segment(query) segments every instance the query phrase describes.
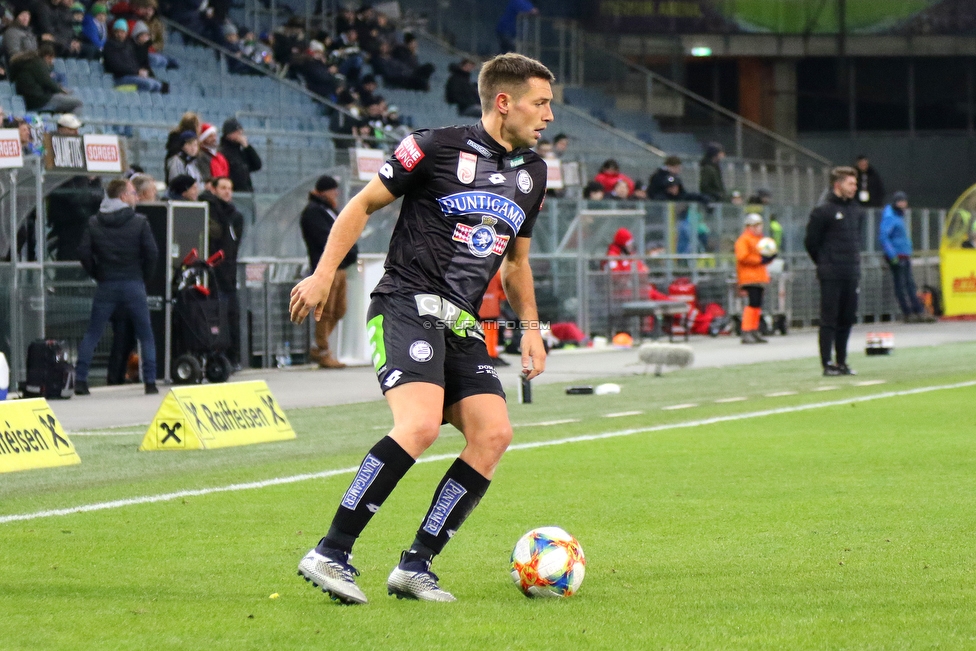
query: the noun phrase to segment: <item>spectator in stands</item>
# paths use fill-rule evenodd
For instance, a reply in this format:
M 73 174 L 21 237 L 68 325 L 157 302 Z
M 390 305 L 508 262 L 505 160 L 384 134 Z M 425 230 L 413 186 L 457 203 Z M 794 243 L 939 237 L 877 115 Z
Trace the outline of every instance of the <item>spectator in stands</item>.
M 209 256 L 223 250 L 224 260 L 214 268 L 214 273 L 221 300 L 226 303 L 230 338 L 230 347 L 227 352 L 227 357 L 235 367 L 240 368 L 240 350 L 239 305 L 237 293 L 237 267 L 238 251 L 244 232 L 244 218 L 233 203 L 233 185 L 229 177 L 214 177 L 199 198 L 209 203 Z
M 339 91 L 342 86 L 342 81 L 338 76 L 338 66 L 326 60 L 324 45 L 318 41 L 312 41 L 309 45 L 306 55 L 296 62 L 296 71 L 304 78 L 307 88 L 312 92 L 334 101 L 337 97 Z
M 79 257 L 85 270 L 98 282 L 88 329 L 79 347 L 75 391 L 76 395 L 88 395 L 88 373 L 95 349 L 103 333 L 104 327 L 117 307 L 124 306 L 132 317 L 140 343 L 146 394 L 156 394 L 156 353 L 146 294 L 145 283 L 155 271 L 158 249 L 146 218 L 134 211 L 136 193 L 131 181 L 117 178 L 109 183 L 98 213 L 91 217 L 78 248 Z
M 100 58 L 100 51 L 87 41 L 83 33 L 83 29 L 86 12 L 86 6 L 80 2 L 75 2 L 70 6 L 73 35 L 68 51 L 67 56 L 93 60 Z
M 419 43 L 415 35 L 408 33 L 403 36 L 403 43 L 394 47 L 391 53 L 392 58 L 402 64 L 404 70 L 409 72 L 402 80 L 403 88 L 426 91 L 430 90 L 429 80 L 435 70 L 435 66 L 431 62 L 421 64 L 417 55 Z
M 136 43 L 128 37 L 128 23 L 123 19 L 117 19 L 113 25 L 112 36 L 106 43 L 103 50 L 103 64 L 106 71 L 113 75 L 116 86 L 127 85 L 134 85 L 139 91 L 154 92 L 168 92 L 168 86 L 153 77 L 151 68 L 140 64 Z
M 730 198 L 729 200 L 731 204 L 738 206 L 744 205 L 744 199 L 741 191 L 737 190 L 733 190 L 730 194 Z
M 201 0 L 170 0 L 167 2 L 168 8 L 166 15 L 175 22 L 183 26 L 193 33 L 202 34 L 204 30 L 204 26 L 203 19 L 200 13 Z M 183 40 L 184 44 L 196 44 L 190 37 L 184 35 Z
M 131 40 L 134 42 L 137 59 L 140 68 L 152 70 L 151 51 L 151 37 L 148 26 L 142 21 L 136 21 L 131 30 Z
M 38 46 L 37 38 L 31 26 L 31 10 L 22 7 L 16 14 L 14 22 L 10 24 L 3 33 L 3 51 L 8 62 L 12 61 L 14 56 L 22 52 L 32 52 L 37 50 Z
M 72 22 L 71 9 L 72 0 L 34 0 L 30 5 L 32 13 L 34 31 L 41 41 L 46 41 L 54 44 L 56 52 L 63 56 L 68 54 L 74 37 Z
M 89 45 L 101 53 L 109 36 L 107 23 L 108 17 L 108 10 L 106 6 L 103 2 L 99 1 L 92 4 L 83 21 L 82 28 L 82 39 Z
M 62 114 L 57 121 L 55 134 L 61 136 L 79 136 L 79 130 L 83 125 L 82 121 L 73 114 L 70 113 Z
M 583 190 L 583 199 L 594 201 L 602 201 L 605 197 L 605 193 L 603 185 L 599 182 L 594 180 L 588 183 Z
M 332 58 L 338 62 L 340 74 L 344 76 L 350 85 L 358 85 L 365 63 L 365 59 L 359 46 L 358 39 L 358 32 L 353 28 L 339 34 L 333 43 Z
M 199 151 L 199 143 L 197 134 L 191 131 L 182 132 L 180 137 L 181 145 L 181 150 L 166 161 L 166 180 L 168 181 L 180 175 L 190 175 L 202 188 L 202 175 L 196 162 Z
M 338 204 L 339 190 L 337 181 L 332 176 L 324 175 L 317 180 L 313 190 L 309 194 L 309 200 L 302 212 L 300 222 L 302 234 L 309 256 L 310 268 L 314 269 L 322 255 L 338 213 Z M 358 247 L 354 243 L 337 270 L 322 317 L 315 324 L 315 348 L 311 355 L 321 368 L 342 368 L 346 365 L 338 361 L 330 351 L 329 338 L 333 330 L 346 313 L 346 300 L 347 268 L 356 262 L 358 255 Z
M 557 158 L 562 158 L 567 154 L 569 145 L 569 138 L 567 134 L 563 133 L 558 133 L 553 140 L 553 152 Z
M 884 186 L 881 178 L 877 171 L 871 166 L 869 158 L 862 154 L 857 157 L 855 167 L 857 171 L 858 192 L 856 199 L 863 207 L 882 207 L 884 203 Z
M 671 183 L 670 179 L 674 179 L 677 183 L 682 193 L 684 189 L 680 176 L 682 169 L 682 162 L 679 157 L 672 155 L 666 158 L 663 166 L 659 167 L 649 178 L 647 192 L 649 197 L 653 200 L 668 200 L 665 196 L 667 187 Z
M 22 52 L 10 60 L 10 78 L 14 82 L 17 93 L 23 96 L 26 108 L 30 111 L 57 113 L 80 113 L 83 104 L 81 100 L 55 82 L 52 78 L 53 65 L 55 58 L 55 47 L 50 43 L 45 42 L 41 44 L 36 52 Z
M 517 26 L 518 16 L 525 13 L 535 15 L 539 13 L 538 9 L 528 0 L 509 0 L 504 12 L 496 25 L 496 34 L 499 40 L 500 54 L 516 51 L 516 46 Z
M 892 272 L 895 294 L 906 323 L 934 321 L 934 316 L 930 319 L 918 297 L 916 285 L 912 274 L 911 261 L 913 246 L 905 220 L 905 212 L 908 208 L 908 198 L 905 192 L 899 191 L 894 193 L 890 204 L 885 207 L 879 226 L 879 240 L 886 260 Z
M 181 134 L 187 131 L 191 131 L 198 134 L 201 134 L 201 121 L 198 115 L 192 111 L 188 111 L 182 115 L 179 123 L 173 130 L 169 132 L 166 145 L 166 159 L 178 153 L 182 147 Z
M 384 99 L 376 92 L 378 89 L 378 84 L 374 75 L 363 75 L 357 88 L 360 99 L 360 103 L 363 107 L 367 107 L 376 101 Z
M 720 165 L 725 156 L 724 148 L 717 141 L 707 144 L 705 154 L 700 164 L 700 171 L 699 192 L 709 200 L 717 202 L 726 202 L 728 198 L 721 172 Z
M 164 53 L 165 46 L 166 30 L 158 14 L 158 7 L 157 0 L 133 0 L 132 5 L 133 12 L 137 19 L 143 21 L 148 26 L 151 38 L 150 58 L 154 69 L 179 69 L 178 61 Z
M 196 179 L 188 174 L 182 174 L 170 180 L 165 197 L 166 200 L 175 201 L 197 201 L 200 193 L 200 189 Z
M 633 180 L 620 172 L 619 165 L 615 159 L 607 159 L 601 166 L 599 173 L 595 176 L 594 181 L 599 182 L 602 186 L 606 195 L 612 195 L 619 181 L 623 181 L 626 187 L 627 196 L 633 193 L 635 185 Z
M 229 58 L 227 62 L 228 70 L 231 74 L 243 75 L 250 74 L 257 72 L 250 66 L 243 62 L 246 57 L 242 49 L 238 27 L 228 20 L 222 26 L 222 45 L 231 52 L 234 56 Z
M 262 166 L 262 160 L 254 148 L 249 144 L 242 125 L 236 118 L 232 117 L 226 120 L 222 127 L 222 134 L 220 150 L 229 165 L 229 175 L 235 192 L 253 192 L 253 186 L 251 178 L 252 173 L 260 170 Z
M 746 211 L 750 213 L 754 212 L 762 214 L 766 206 L 770 204 L 772 200 L 772 193 L 767 189 L 763 188 L 759 188 L 748 198 Z
M 137 202 L 144 203 L 157 201 L 158 196 L 158 192 L 155 179 L 151 175 L 143 173 L 137 173 L 131 177 L 131 181 L 137 193 Z
M 453 63 L 449 65 L 450 76 L 445 87 L 445 101 L 449 104 L 457 107 L 458 115 L 463 116 L 481 118 L 481 105 L 476 81 L 471 80 L 470 75 L 477 65 L 471 59 L 465 58 L 458 63 Z
M 200 151 L 198 155 L 197 164 L 200 170 L 201 176 L 205 184 L 215 177 L 223 177 L 229 175 L 229 167 L 225 157 L 218 151 L 218 133 L 215 126 L 205 123 L 201 125 L 201 132 L 198 139 L 200 143 Z

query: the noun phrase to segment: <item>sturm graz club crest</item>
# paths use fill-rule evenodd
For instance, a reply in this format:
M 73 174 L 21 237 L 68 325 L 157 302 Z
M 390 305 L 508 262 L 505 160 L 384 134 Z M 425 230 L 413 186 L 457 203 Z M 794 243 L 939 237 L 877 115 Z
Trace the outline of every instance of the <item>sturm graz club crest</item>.
M 504 253 L 510 238 L 505 235 L 500 235 L 496 232 L 494 227 L 498 220 L 483 214 L 481 224 L 473 226 L 460 223 L 456 226 L 452 239 L 467 244 L 470 252 L 477 257 L 483 258 L 493 254 L 500 255 Z
M 528 194 L 533 189 L 533 182 L 531 176 L 524 168 L 517 173 L 516 181 L 518 189 L 524 194 Z

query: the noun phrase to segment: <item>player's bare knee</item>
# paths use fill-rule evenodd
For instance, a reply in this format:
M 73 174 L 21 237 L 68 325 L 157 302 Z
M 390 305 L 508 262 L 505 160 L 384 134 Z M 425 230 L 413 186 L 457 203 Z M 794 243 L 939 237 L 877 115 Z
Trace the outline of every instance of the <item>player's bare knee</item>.
M 424 419 L 403 424 L 397 424 L 391 434 L 396 439 L 410 440 L 417 448 L 426 449 L 439 437 L 441 423 L 439 419 Z
M 499 458 L 504 454 L 511 442 L 513 437 L 513 431 L 511 425 L 506 423 L 479 433 L 478 440 L 479 445 L 486 451 Z

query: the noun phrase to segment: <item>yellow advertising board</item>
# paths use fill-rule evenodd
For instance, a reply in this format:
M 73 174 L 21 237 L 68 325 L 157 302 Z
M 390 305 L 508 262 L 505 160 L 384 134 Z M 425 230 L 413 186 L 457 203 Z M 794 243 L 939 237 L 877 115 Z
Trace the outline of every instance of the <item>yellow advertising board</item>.
M 80 459 L 75 449 L 45 399 L 30 399 L 28 400 L 7 400 L 0 403 L 0 473 L 41 468 L 80 464 Z
M 949 316 L 976 315 L 976 184 L 964 192 L 950 210 L 946 218 L 940 249 L 940 266 L 944 315 Z
M 944 312 L 945 316 L 976 315 L 976 249 L 962 248 L 943 251 L 941 258 L 941 271 Z
M 173 387 L 163 401 L 148 429 L 140 446 L 140 451 L 210 449 L 292 439 L 297 437 L 286 416 L 264 381 L 245 382 Z

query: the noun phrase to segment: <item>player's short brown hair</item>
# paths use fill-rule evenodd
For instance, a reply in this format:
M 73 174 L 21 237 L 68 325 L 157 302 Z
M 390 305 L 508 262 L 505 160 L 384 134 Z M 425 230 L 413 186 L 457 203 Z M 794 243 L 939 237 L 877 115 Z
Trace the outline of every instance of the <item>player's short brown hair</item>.
M 551 83 L 555 80 L 555 76 L 546 66 L 539 62 L 526 56 L 514 53 L 508 53 L 497 56 L 485 63 L 482 67 L 478 77 L 478 87 L 483 112 L 487 113 L 491 111 L 496 96 L 501 92 L 506 92 L 516 96 L 520 95 L 523 87 L 530 79 L 539 78 Z
M 840 166 L 832 169 L 830 175 L 831 183 L 831 187 L 838 182 L 849 176 L 857 178 L 857 172 L 853 167 L 847 166 Z
M 108 198 L 112 199 L 116 199 L 120 198 L 130 183 L 129 179 L 121 178 L 119 179 L 113 179 L 108 183 L 105 191 Z

